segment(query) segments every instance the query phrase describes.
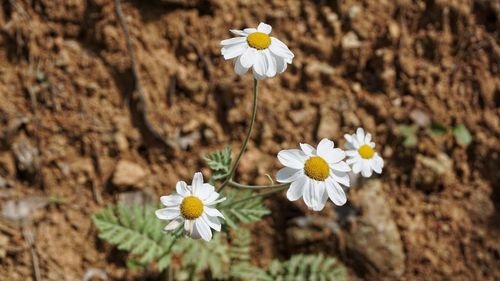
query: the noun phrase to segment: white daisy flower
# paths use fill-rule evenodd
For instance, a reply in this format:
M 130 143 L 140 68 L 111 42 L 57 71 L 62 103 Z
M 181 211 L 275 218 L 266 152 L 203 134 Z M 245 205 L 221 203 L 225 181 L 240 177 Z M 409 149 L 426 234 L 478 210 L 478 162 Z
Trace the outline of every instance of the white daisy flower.
M 370 177 L 373 171 L 380 174 L 384 165 L 384 161 L 383 160 L 374 149 L 375 147 L 375 143 L 371 141 L 371 134 L 369 133 L 365 134 L 364 130 L 362 128 L 358 128 L 355 134 L 350 135 L 345 133 L 344 137 L 347 141 L 346 146 L 346 154 L 349 158 L 347 161 L 348 164 L 352 166 L 352 171 L 357 174 L 358 174 L 360 171 L 363 177 Z
M 201 238 L 207 241 L 211 241 L 212 235 L 211 227 L 217 231 L 221 231 L 221 223 L 218 218 L 223 218 L 222 213 L 213 207 L 214 205 L 225 200 L 225 198 L 218 200 L 219 196 L 213 185 L 203 182 L 203 175 L 199 172 L 194 174 L 192 185 L 188 186 L 183 180 L 176 183 L 176 193 L 168 196 L 161 196 L 160 199 L 165 208 L 157 210 L 155 213 L 158 218 L 164 220 L 172 220 L 164 229 L 166 231 L 173 231 L 179 227 L 184 222 L 184 228 L 188 235 L 195 239 Z
M 308 144 L 300 144 L 301 150 L 297 149 L 282 150 L 278 154 L 278 159 L 285 167 L 278 171 L 276 178 L 278 182 L 285 183 L 291 183 L 287 193 L 287 198 L 291 201 L 295 201 L 302 197 L 306 205 L 317 212 L 323 209 L 329 197 L 334 204 L 340 206 L 346 203 L 347 199 L 344 191 L 340 184 L 349 186 L 349 177 L 347 173 L 350 169 L 346 162 L 342 161 L 345 157 L 344 151 L 338 148 L 334 148 L 334 143 L 326 138 L 321 140 L 316 149 Z
M 294 55 L 283 42 L 276 38 L 269 36 L 273 27 L 269 25 L 261 22 L 257 28 L 247 28 L 243 30 L 230 30 L 234 35 L 240 36 L 220 41 L 222 46 L 221 53 L 224 57 L 227 60 L 236 58 L 235 63 L 235 72 L 239 75 L 245 74 L 249 68 L 253 69 L 254 77 L 259 80 L 272 77 L 286 70 L 287 64 L 291 64 Z

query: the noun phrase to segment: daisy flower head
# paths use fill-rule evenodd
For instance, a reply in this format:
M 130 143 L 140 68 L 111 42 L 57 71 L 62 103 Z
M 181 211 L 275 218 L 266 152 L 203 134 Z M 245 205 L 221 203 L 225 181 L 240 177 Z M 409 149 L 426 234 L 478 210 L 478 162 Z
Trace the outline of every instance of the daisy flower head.
M 306 205 L 315 211 L 321 211 L 324 207 L 328 198 L 330 198 L 334 204 L 340 206 L 346 203 L 347 199 L 341 184 L 348 187 L 350 183 L 348 173 L 351 170 L 348 164 L 342 160 L 346 157 L 344 151 L 338 148 L 334 148 L 334 143 L 325 138 L 320 141 L 316 149 L 308 144 L 300 144 L 300 149 L 293 149 L 283 150 L 278 153 L 278 159 L 285 167 L 278 171 L 276 178 L 278 182 L 291 184 L 287 192 L 287 198 L 291 201 L 295 201 L 302 197 Z
M 352 171 L 357 174 L 361 172 L 362 177 L 370 177 L 373 171 L 376 173 L 380 174 L 384 165 L 384 161 L 383 160 L 374 149 L 375 147 L 375 143 L 371 141 L 371 136 L 372 137 L 370 133 L 365 133 L 362 128 L 358 128 L 355 134 L 350 135 L 345 133 L 344 137 L 346 140 L 346 154 L 348 157 L 347 163 L 352 166 Z
M 272 30 L 271 26 L 261 22 L 257 28 L 246 28 L 242 30 L 230 30 L 236 37 L 220 41 L 222 46 L 221 53 L 226 60 L 235 59 L 235 72 L 239 75 L 245 74 L 252 67 L 254 77 L 259 80 L 272 77 L 285 71 L 287 67 L 287 64 L 291 64 L 294 55 L 284 43 L 278 39 L 269 35 Z
M 197 239 L 201 238 L 207 241 L 211 241 L 212 235 L 211 228 L 217 231 L 221 231 L 221 223 L 219 218 L 223 218 L 222 212 L 214 208 L 214 205 L 225 200 L 225 198 L 217 200 L 219 196 L 213 185 L 203 182 L 203 176 L 200 172 L 196 172 L 193 178 L 191 187 L 183 181 L 176 182 L 176 193 L 166 196 L 160 196 L 161 203 L 167 208 L 156 210 L 155 214 L 160 219 L 170 221 L 163 230 L 170 232 L 175 230 L 182 224 L 184 224 L 184 229 L 191 238 Z

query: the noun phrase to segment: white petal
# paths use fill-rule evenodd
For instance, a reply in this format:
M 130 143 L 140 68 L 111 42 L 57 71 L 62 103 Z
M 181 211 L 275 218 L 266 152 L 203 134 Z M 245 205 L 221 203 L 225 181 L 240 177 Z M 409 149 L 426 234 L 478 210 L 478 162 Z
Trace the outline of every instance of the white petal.
M 208 197 L 202 200 L 203 204 L 206 205 L 211 205 L 214 201 L 218 199 L 220 195 L 218 194 L 220 193 L 215 192 L 211 192 Z
M 346 203 L 347 199 L 344 191 L 340 185 L 339 184 L 332 181 L 329 181 L 329 183 L 327 187 L 327 192 L 329 197 L 335 205 L 340 206 L 344 205 Z
M 331 163 L 335 163 L 341 161 L 345 158 L 346 154 L 345 153 L 342 149 L 337 148 L 333 148 L 325 151 L 322 153 L 318 150 L 318 155 L 320 155 L 326 162 Z
M 356 161 L 352 167 L 352 171 L 356 174 L 358 174 L 361 170 L 362 166 L 361 161 L 357 161 L 357 163 Z
M 206 201 L 215 191 L 215 189 L 213 185 L 207 183 L 203 183 L 200 188 L 199 186 L 194 193 L 194 195 L 200 199 L 202 201 Z
M 357 159 L 354 157 L 352 157 L 346 160 L 346 162 L 347 164 L 352 165 L 352 164 L 357 162 Z
M 288 199 L 288 200 L 293 201 L 298 200 L 303 195 L 305 186 L 308 181 L 307 177 L 306 176 L 302 176 L 292 183 L 287 191 L 286 195 Z
M 203 177 L 202 173 L 198 172 L 196 172 L 193 177 L 192 184 L 191 186 L 192 192 L 195 196 L 196 195 L 198 194 L 198 190 L 202 188 L 203 184 Z
M 382 168 L 377 161 L 374 160 L 376 159 L 370 159 L 370 163 L 371 169 L 375 172 L 379 174 L 381 174 L 382 170 Z
M 266 60 L 267 66 L 268 66 L 266 74 L 267 77 L 273 77 L 276 75 L 276 71 L 277 67 L 276 64 L 276 60 L 274 56 L 272 55 L 268 49 L 261 51 L 264 53 Z
M 185 230 L 192 239 L 201 239 L 201 235 L 198 229 L 195 225 L 195 220 L 186 220 L 186 222 L 184 226 Z
M 253 75 L 255 79 L 259 80 L 263 80 L 267 78 L 269 78 L 264 74 L 262 75 L 257 73 L 255 70 L 255 68 L 253 68 Z
M 269 25 L 262 22 L 258 25 L 257 30 L 257 31 L 262 32 L 266 34 L 270 34 L 272 30 L 272 27 Z
M 218 210 L 214 208 L 206 206 L 204 206 L 204 213 L 205 213 L 210 216 L 215 217 L 224 217 L 222 213 Z
M 352 136 L 348 134 L 344 134 L 344 138 L 345 138 L 347 142 L 351 143 L 352 141 Z
M 356 132 L 356 134 L 357 140 L 360 145 L 364 143 L 364 132 L 363 128 L 358 128 Z
M 161 209 L 155 211 L 155 216 L 156 214 L 157 218 L 164 220 L 171 220 L 180 216 L 180 211 L 178 207 L 170 207 Z
M 180 216 L 170 222 L 164 227 L 164 231 L 170 232 L 171 231 L 176 230 L 184 221 L 184 219 Z
M 305 160 L 306 160 L 307 156 L 301 150 L 295 149 L 289 149 L 287 150 L 283 150 L 278 153 L 278 159 L 282 165 L 293 168 L 298 169 L 303 169 Z
M 369 161 L 364 160 L 363 162 L 362 160 L 362 168 L 361 173 L 363 177 L 370 177 L 372 174 L 372 170 Z
M 253 66 L 256 60 L 257 52 L 257 50 L 253 48 L 248 48 L 240 57 L 240 61 L 241 65 L 245 68 L 249 68 Z
M 276 61 L 276 70 L 277 74 L 282 73 L 286 70 L 287 66 L 287 63 L 283 58 L 279 57 L 275 57 Z
M 204 220 L 200 219 L 196 219 L 194 222 L 194 230 L 198 232 L 203 240 L 208 241 L 210 241 L 212 237 L 212 233 L 209 226 L 208 225 Z
M 340 161 L 340 162 L 329 164 L 330 168 L 337 171 L 343 172 L 347 172 L 351 170 L 351 169 L 347 163 L 343 161 Z
M 347 156 L 351 157 L 358 156 L 358 151 L 356 150 L 346 150 L 345 152 Z
M 183 199 L 183 197 L 177 194 L 171 194 L 173 195 L 165 196 L 161 196 L 160 199 L 161 203 L 166 206 L 169 207 L 176 206 L 180 205 Z
M 229 31 L 235 35 L 240 36 L 247 36 L 247 35 L 244 31 L 235 29 L 232 29 Z
M 314 195 L 313 200 L 313 210 L 316 211 L 320 211 L 324 208 L 326 201 L 327 200 L 323 201 L 325 192 L 326 192 L 325 187 L 325 182 L 321 181 L 314 181 L 313 190 Z
M 257 51 L 257 53 L 255 57 L 255 61 L 253 65 L 253 69 L 257 74 L 261 76 L 265 76 L 267 71 L 267 63 L 266 58 L 262 51 Z
M 327 155 L 329 151 L 331 151 L 334 147 L 334 142 L 326 138 L 323 138 L 319 143 L 317 147 L 317 154 L 322 157 L 325 155 Z
M 312 146 L 308 144 L 304 143 L 300 143 L 300 146 L 302 150 L 307 156 L 312 156 L 310 155 L 316 154 L 316 149 Z
M 243 30 L 246 34 L 250 34 L 258 31 L 257 30 L 256 28 L 246 28 Z
M 221 53 L 226 60 L 232 59 L 236 57 L 241 56 L 249 47 L 245 44 L 238 44 L 240 45 L 236 45 L 232 46 L 229 48 L 224 47 L 221 51 Z
M 364 142 L 365 143 L 369 144 L 371 140 L 371 136 L 372 137 L 370 133 L 368 133 L 365 135 Z
M 247 72 L 249 68 L 244 67 L 241 63 L 240 59 L 242 58 L 240 57 L 239 56 L 235 62 L 235 66 L 234 69 L 236 74 L 241 76 Z
M 313 204 L 314 199 L 313 198 L 313 187 L 314 189 L 313 181 L 308 178 L 306 178 L 306 181 L 303 188 L 303 199 L 305 203 L 308 207 L 312 209 L 314 205 Z
M 288 167 L 283 167 L 285 168 L 280 169 L 276 175 L 276 180 L 281 183 L 287 183 L 295 181 L 301 174 L 302 176 L 302 170 L 300 170 Z
M 216 217 L 212 217 L 208 216 L 205 214 L 204 213 L 201 217 L 207 225 L 217 231 L 220 231 L 221 229 L 221 224 L 218 218 Z
M 378 164 L 382 169 L 384 166 L 384 160 L 377 154 L 379 153 L 375 153 L 375 156 L 373 158 Z
M 191 235 L 194 221 L 190 220 L 185 220 L 184 224 L 184 228 L 185 232 L 186 232 L 190 235 Z
M 191 191 L 187 185 L 184 181 L 178 181 L 176 185 L 176 192 L 179 194 L 183 197 L 189 196 L 191 195 Z
M 333 170 L 332 169 L 332 173 L 330 175 L 331 178 L 335 181 L 346 186 L 350 186 L 350 179 L 347 173 L 345 172 L 340 172 Z
M 285 44 L 278 39 L 274 37 L 271 37 L 271 43 L 269 47 L 270 51 L 277 56 L 282 57 L 286 61 L 291 62 L 292 58 L 293 60 L 294 55 L 288 48 Z
M 246 41 L 246 37 L 233 37 L 235 38 L 226 39 L 221 41 L 220 44 L 224 46 L 235 44 L 242 43 Z

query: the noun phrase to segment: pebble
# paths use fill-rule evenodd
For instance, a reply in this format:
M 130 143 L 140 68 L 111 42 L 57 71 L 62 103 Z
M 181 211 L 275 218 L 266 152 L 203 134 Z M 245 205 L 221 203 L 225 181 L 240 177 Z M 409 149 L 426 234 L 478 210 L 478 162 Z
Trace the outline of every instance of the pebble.
M 136 186 L 143 180 L 146 175 L 145 171 L 140 165 L 130 161 L 126 160 L 120 160 L 117 165 L 114 172 L 112 180 L 113 185 L 117 187 L 129 187 Z

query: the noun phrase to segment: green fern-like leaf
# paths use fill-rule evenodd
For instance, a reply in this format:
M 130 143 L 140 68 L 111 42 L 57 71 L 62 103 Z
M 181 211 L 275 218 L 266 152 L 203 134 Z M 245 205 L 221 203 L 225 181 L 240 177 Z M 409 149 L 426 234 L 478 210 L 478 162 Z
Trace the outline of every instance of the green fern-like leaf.
M 199 280 L 201 274 L 207 271 L 215 278 L 221 279 L 228 276 L 230 260 L 229 245 L 225 235 L 218 233 L 214 234 L 213 239 L 209 242 L 187 238 L 180 238 L 174 241 L 174 236 L 163 231 L 164 223 L 154 215 L 155 207 L 136 205 L 132 206 L 116 205 L 110 205 L 106 208 L 93 216 L 93 221 L 99 230 L 99 237 L 114 245 L 119 249 L 128 251 L 134 255 L 133 259 L 127 263 L 130 267 L 137 268 L 156 261 L 158 271 L 162 271 L 171 265 L 171 256 L 175 255 L 182 259 L 181 264 L 175 267 L 176 280 L 183 280 L 182 275 L 187 276 L 185 280 Z
M 250 230 L 243 228 L 239 228 L 232 232 L 231 233 L 231 240 L 229 252 L 230 259 L 232 264 L 243 263 L 249 263 L 251 259 L 250 254 L 251 241 L 252 239 Z
M 133 254 L 141 257 L 137 262 L 141 264 L 146 264 L 151 263 L 154 259 L 161 258 L 157 268 L 161 271 L 166 268 L 170 261 L 169 255 L 165 255 L 170 245 L 173 241 L 173 236 L 163 233 L 162 229 L 163 227 L 162 222 L 155 217 L 153 207 L 131 206 L 120 205 L 116 206 L 110 204 L 107 208 L 93 216 L 93 222 L 100 231 L 99 236 L 102 239 L 107 241 L 111 244 L 116 245 L 118 249 L 128 251 Z
M 300 254 L 292 256 L 289 260 L 285 261 L 273 260 L 266 271 L 265 270 L 246 264 L 237 264 L 232 273 L 233 277 L 243 280 L 270 281 L 274 280 L 279 281 L 305 281 L 314 280 L 337 281 L 341 281 L 346 280 L 346 271 L 344 267 L 338 264 L 336 259 L 332 257 L 325 257 L 322 255 L 306 255 Z
M 260 197 L 254 197 L 251 191 L 248 190 L 244 191 L 238 190 L 240 191 L 229 191 L 225 194 L 226 200 L 218 205 L 218 207 L 224 215 L 224 218 L 227 225 L 233 228 L 237 228 L 240 223 L 249 223 L 259 221 L 264 216 L 270 213 L 266 206 L 264 206 Z
M 182 269 L 189 272 L 190 278 L 189 280 L 198 280 L 200 274 L 206 271 L 210 272 L 212 277 L 219 279 L 228 278 L 230 261 L 229 248 L 226 237 L 223 233 L 215 233 L 211 241 L 207 242 L 202 240 L 197 240 L 185 239 L 176 244 L 175 252 L 182 254 Z
M 225 178 L 229 175 L 231 167 L 231 148 L 227 145 L 224 150 L 220 151 L 216 151 L 211 154 L 204 156 L 204 159 L 212 170 L 212 177 L 209 181 L 213 183 L 216 180 L 220 180 Z

